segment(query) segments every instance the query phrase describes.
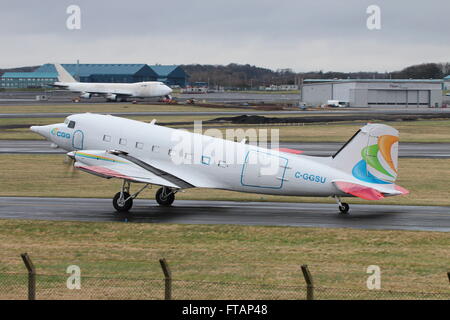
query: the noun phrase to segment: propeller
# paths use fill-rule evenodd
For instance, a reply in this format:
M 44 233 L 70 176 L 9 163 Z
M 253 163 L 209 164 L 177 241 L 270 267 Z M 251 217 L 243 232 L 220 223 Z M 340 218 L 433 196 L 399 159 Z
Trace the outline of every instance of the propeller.
M 75 173 L 74 162 L 75 162 L 75 158 L 69 155 L 66 155 L 63 161 L 64 165 L 66 166 L 66 170 L 71 178 L 72 177 L 73 177 Z

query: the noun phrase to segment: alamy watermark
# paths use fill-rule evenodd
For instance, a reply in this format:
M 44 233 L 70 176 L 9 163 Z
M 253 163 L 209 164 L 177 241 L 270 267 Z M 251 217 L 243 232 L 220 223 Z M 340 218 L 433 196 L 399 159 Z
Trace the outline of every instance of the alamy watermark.
M 193 164 L 224 167 L 232 165 L 254 165 L 258 166 L 260 175 L 273 175 L 277 173 L 282 162 L 278 151 L 271 151 L 279 148 L 279 130 L 271 128 L 270 130 L 265 128 L 259 129 L 249 128 L 245 130 L 241 128 L 224 130 L 225 134 L 219 129 L 211 128 L 203 131 L 202 121 L 194 121 L 194 134 L 184 130 L 178 130 L 173 132 L 170 138 L 175 145 L 169 152 L 172 162 L 177 165 L 188 164 Z
M 366 285 L 369 290 L 380 290 L 381 288 L 381 270 L 379 266 L 377 265 L 371 265 L 367 267 L 366 273 L 371 274 L 367 279 L 366 284 Z
M 366 25 L 369 30 L 380 30 L 381 28 L 381 8 L 377 5 L 371 5 L 367 7 L 366 13 L 369 15 L 366 22 Z
M 81 288 L 81 270 L 79 266 L 75 265 L 71 265 L 67 267 L 66 272 L 66 273 L 70 274 L 66 282 L 66 285 L 69 290 L 73 290 L 75 289 L 80 290 Z
M 77 5 L 71 5 L 67 7 L 66 12 L 69 15 L 66 21 L 66 25 L 67 29 L 72 30 L 80 30 L 81 28 L 81 8 Z

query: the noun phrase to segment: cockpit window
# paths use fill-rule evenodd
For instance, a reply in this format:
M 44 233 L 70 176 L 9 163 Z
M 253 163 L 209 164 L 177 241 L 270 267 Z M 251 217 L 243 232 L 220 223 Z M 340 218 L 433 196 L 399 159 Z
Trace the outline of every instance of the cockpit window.
M 73 129 L 75 126 L 76 122 L 74 121 L 70 121 L 68 125 L 68 129 L 69 128 Z

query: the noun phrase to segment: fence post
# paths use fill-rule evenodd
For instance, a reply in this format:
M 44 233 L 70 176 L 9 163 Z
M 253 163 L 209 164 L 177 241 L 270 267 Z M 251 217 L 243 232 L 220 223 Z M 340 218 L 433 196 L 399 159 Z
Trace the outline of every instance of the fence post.
M 172 296 L 172 275 L 169 267 L 165 259 L 165 258 L 159 260 L 161 266 L 164 274 L 165 280 L 165 300 L 171 300 Z
M 307 286 L 306 297 L 307 300 L 314 300 L 314 288 L 313 279 L 307 265 L 302 265 L 301 268 Z
M 28 300 L 35 300 L 36 298 L 36 274 L 34 265 L 31 260 L 27 253 L 24 253 L 20 255 L 28 271 Z

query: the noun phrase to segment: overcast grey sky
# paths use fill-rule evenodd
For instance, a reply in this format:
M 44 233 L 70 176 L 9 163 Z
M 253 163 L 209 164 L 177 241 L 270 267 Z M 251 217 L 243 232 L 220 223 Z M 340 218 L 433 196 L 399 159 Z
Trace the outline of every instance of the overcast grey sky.
M 115 1 L 111 0 L 43 0 L 39 1 L 21 0 L 0 0 L 0 67 L 10 67 L 42 64 L 48 62 L 74 63 L 78 58 L 83 63 L 111 63 L 188 64 L 192 63 L 209 64 L 247 63 L 272 69 L 291 68 L 297 71 L 323 70 L 346 71 L 393 71 L 412 64 L 427 62 L 450 62 L 450 0 L 411 1 L 403 0 L 281 0 L 277 1 L 255 0 L 166 0 L 162 1 L 142 0 Z M 67 15 L 66 8 L 73 3 L 81 8 L 81 30 L 69 30 L 66 26 Z M 381 30 L 368 30 L 366 24 L 368 16 L 366 10 L 369 5 L 378 5 L 381 9 Z

